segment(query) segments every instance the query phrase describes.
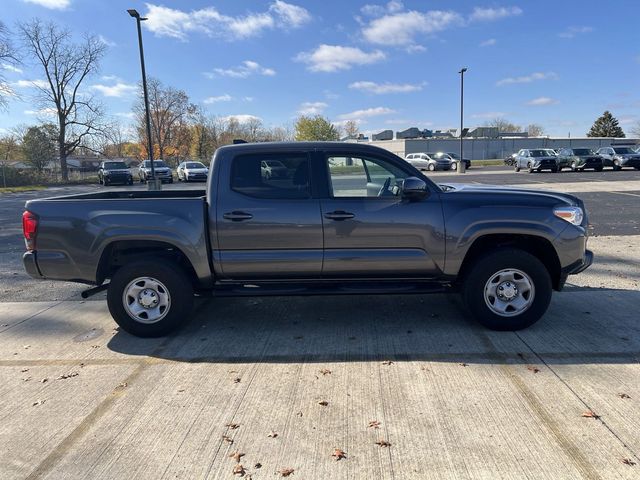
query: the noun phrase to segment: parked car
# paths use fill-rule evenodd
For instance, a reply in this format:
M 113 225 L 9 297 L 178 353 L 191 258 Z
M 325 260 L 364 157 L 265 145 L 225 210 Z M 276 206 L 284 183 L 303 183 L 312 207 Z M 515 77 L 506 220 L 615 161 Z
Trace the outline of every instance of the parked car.
M 457 164 L 459 163 L 460 155 L 456 153 L 452 152 L 448 152 L 444 153 L 442 152 L 438 152 L 437 154 L 438 156 L 443 155 L 445 155 L 451 158 L 452 162 L 451 169 L 453 170 L 457 170 Z M 465 169 L 469 169 L 471 166 L 471 161 L 468 159 L 463 159 L 465 163 Z
M 518 153 L 517 152 L 507 156 L 504 160 L 504 164 L 507 166 L 514 166 L 515 164 L 515 159 Z
M 265 160 L 261 162 L 261 172 L 262 176 L 266 179 L 275 178 L 281 178 L 279 179 L 287 178 L 290 174 L 289 170 L 281 161 L 277 160 Z
M 543 170 L 549 170 L 554 173 L 558 171 L 557 158 L 555 154 L 547 149 L 521 149 L 517 154 L 514 160 L 515 171 L 518 172 L 524 168 L 528 169 L 529 173 L 540 172 Z
M 153 163 L 156 178 L 160 179 L 162 183 L 173 183 L 173 177 L 171 169 L 161 160 L 154 160 L 154 165 Z M 151 160 L 144 160 L 139 167 L 138 174 L 140 183 L 146 183 L 151 177 Z
M 133 178 L 130 170 L 124 161 L 102 161 L 98 170 L 98 175 L 99 183 L 107 186 L 111 184 L 117 184 L 115 183 L 133 185 Z
M 451 170 L 453 161 L 450 157 L 441 155 L 439 156 L 435 153 L 413 153 L 405 156 L 405 160 L 418 169 L 422 171 L 426 170 L 430 171 L 441 170 Z
M 613 167 L 613 170 L 620 170 L 625 167 L 632 167 L 640 171 L 640 154 L 631 148 L 627 147 L 609 146 L 611 147 L 603 147 L 598 149 L 597 153 L 602 159 L 604 166 L 609 166 Z
M 186 161 L 179 164 L 176 170 L 177 177 L 178 181 L 183 181 L 187 182 L 194 181 L 206 181 L 208 176 L 208 168 L 203 163 L 199 162 L 190 161 Z
M 106 289 L 109 312 L 124 331 L 144 337 L 165 335 L 189 320 L 195 292 L 219 297 L 234 296 L 369 294 L 460 292 L 469 313 L 489 329 L 516 330 L 530 326 L 542 317 L 550 304 L 552 289 L 561 290 L 569 275 L 581 272 L 592 263 L 593 253 L 586 249 L 588 222 L 583 201 L 570 194 L 477 185 L 437 185 L 407 162 L 385 150 L 368 145 L 331 142 L 242 144 L 219 147 L 213 156 L 207 190 L 159 191 L 115 191 L 27 201 L 22 226 L 27 250 L 22 259 L 31 277 L 97 285 L 83 293 L 84 298 Z M 264 157 L 277 158 L 295 171 L 287 180 L 264 179 L 260 173 Z M 346 158 L 358 169 L 343 169 Z M 360 301 L 366 319 L 366 300 Z M 393 314 L 402 318 L 399 306 Z
M 564 168 L 570 168 L 572 172 L 583 171 L 586 169 L 592 169 L 596 171 L 603 171 L 603 163 L 602 158 L 591 149 L 587 148 L 561 148 L 557 157 L 558 169 L 560 172 Z

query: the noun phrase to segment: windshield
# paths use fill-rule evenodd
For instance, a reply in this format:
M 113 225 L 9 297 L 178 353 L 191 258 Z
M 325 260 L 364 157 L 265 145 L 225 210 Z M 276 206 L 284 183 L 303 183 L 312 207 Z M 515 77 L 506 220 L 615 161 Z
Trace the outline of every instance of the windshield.
M 593 154 L 593 151 L 590 149 L 573 149 L 573 155 L 577 155 L 580 156 L 585 155 L 589 155 Z
M 453 158 L 455 159 L 459 159 L 460 158 L 459 154 L 454 153 L 450 152 L 447 152 L 447 156 L 448 155 Z
M 104 164 L 104 169 L 110 170 L 113 169 L 128 169 L 127 165 L 123 162 L 110 162 Z
M 199 168 L 202 169 L 206 168 L 205 165 L 199 162 L 189 162 L 185 164 L 186 169 L 187 168 L 191 168 L 195 169 Z
M 617 147 L 613 150 L 618 154 L 635 154 L 636 152 L 630 148 L 628 147 Z
M 530 150 L 530 156 L 535 157 L 540 157 L 553 156 L 553 154 L 546 150 Z
M 154 168 L 161 167 L 167 167 L 167 165 L 163 162 L 165 161 L 157 160 L 153 160 Z M 150 168 L 151 167 L 151 163 L 149 160 L 145 160 L 142 165 L 146 168 Z

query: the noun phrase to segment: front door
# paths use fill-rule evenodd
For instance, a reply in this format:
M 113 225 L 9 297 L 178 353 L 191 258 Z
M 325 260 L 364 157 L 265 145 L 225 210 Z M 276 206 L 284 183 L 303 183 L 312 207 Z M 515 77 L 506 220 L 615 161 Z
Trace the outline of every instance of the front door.
M 249 154 L 236 157 L 222 165 L 220 179 L 232 179 L 228 181 L 221 180 L 218 186 L 215 206 L 217 243 L 213 249 L 214 263 L 219 263 L 224 279 L 228 280 L 316 278 L 321 274 L 323 242 L 319 200 L 312 198 L 308 154 L 291 152 L 280 154 Z
M 324 228 L 324 253 L 323 276 L 328 278 L 346 276 L 393 278 L 409 277 L 432 278 L 438 275 L 444 266 L 444 224 L 439 195 L 434 191 L 422 201 L 412 202 L 401 197 L 401 187 L 404 179 L 415 174 L 401 165 L 402 160 L 371 156 L 357 158 L 338 154 L 326 153 L 323 159 L 328 177 L 329 188 L 328 197 L 321 200 L 322 220 Z

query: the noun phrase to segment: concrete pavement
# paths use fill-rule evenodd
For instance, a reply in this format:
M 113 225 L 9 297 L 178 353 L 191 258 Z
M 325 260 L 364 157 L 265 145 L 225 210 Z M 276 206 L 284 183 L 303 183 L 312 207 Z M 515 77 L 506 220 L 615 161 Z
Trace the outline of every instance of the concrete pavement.
M 232 453 L 239 452 L 243 469 L 252 479 L 281 478 L 286 469 L 294 469 L 291 478 L 319 479 L 530 478 L 639 478 L 640 457 L 640 326 L 638 322 L 640 236 L 591 238 L 590 245 L 596 253 L 596 263 L 584 274 L 570 278 L 566 291 L 555 295 L 547 316 L 532 328 L 516 333 L 489 332 L 474 324 L 454 296 L 379 296 L 200 300 L 190 323 L 181 332 L 163 339 L 141 340 L 116 329 L 103 302 L 62 301 L 0 303 L 0 476 L 4 478 L 138 478 L 238 478 Z M 342 461 L 331 457 L 337 447 L 347 453 Z

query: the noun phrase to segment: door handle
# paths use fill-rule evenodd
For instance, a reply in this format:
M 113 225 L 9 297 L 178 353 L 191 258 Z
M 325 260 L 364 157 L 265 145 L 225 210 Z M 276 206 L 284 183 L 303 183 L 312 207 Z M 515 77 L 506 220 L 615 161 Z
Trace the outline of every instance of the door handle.
M 325 214 L 324 215 L 325 218 L 330 219 L 337 221 L 341 221 L 354 218 L 355 214 L 352 213 L 339 210 L 339 211 L 330 212 Z
M 253 215 L 245 212 L 239 211 L 234 211 L 223 214 L 223 218 L 229 220 L 238 222 L 239 221 L 249 220 L 249 219 L 253 218 Z

